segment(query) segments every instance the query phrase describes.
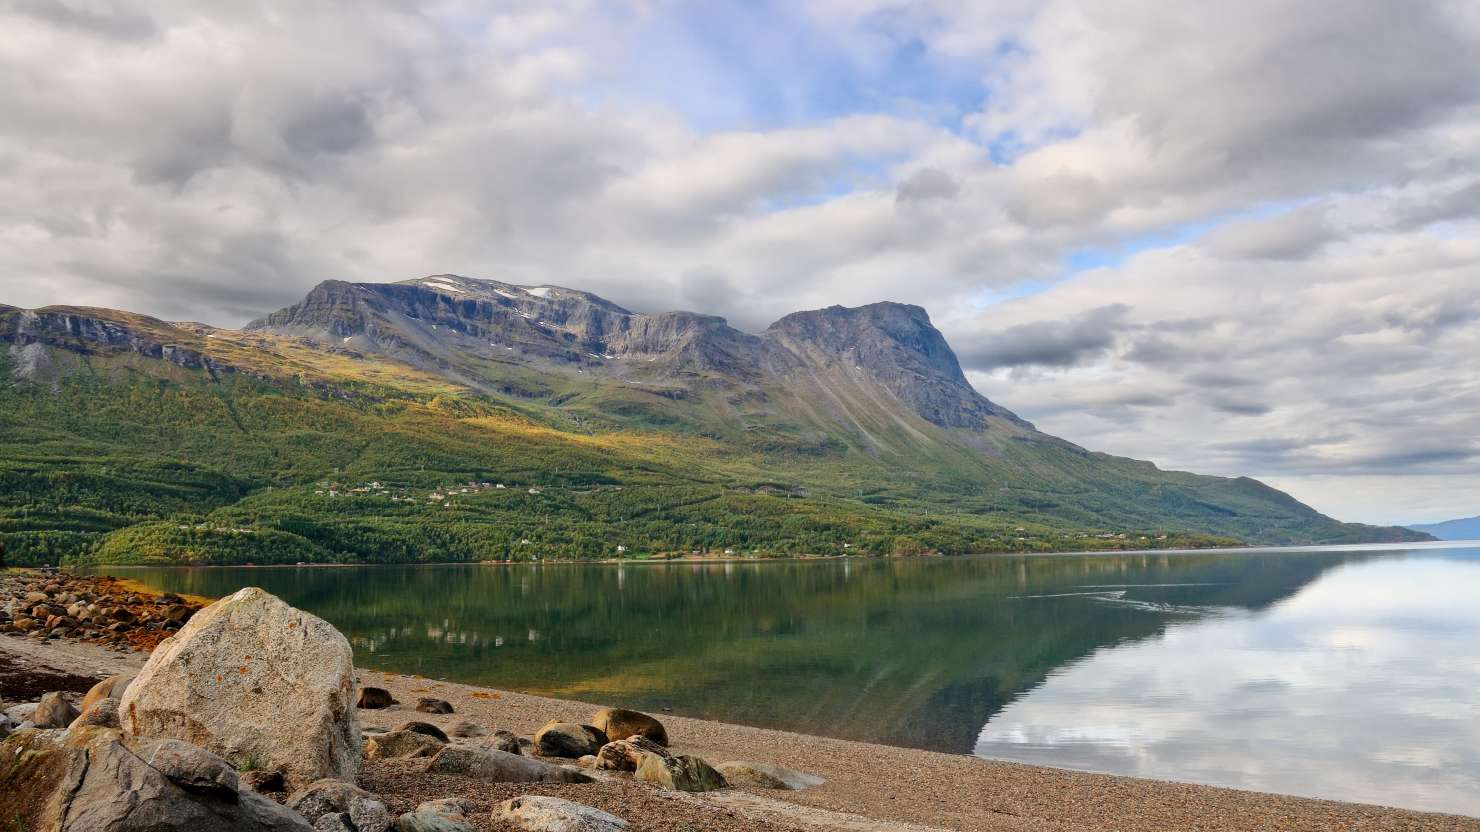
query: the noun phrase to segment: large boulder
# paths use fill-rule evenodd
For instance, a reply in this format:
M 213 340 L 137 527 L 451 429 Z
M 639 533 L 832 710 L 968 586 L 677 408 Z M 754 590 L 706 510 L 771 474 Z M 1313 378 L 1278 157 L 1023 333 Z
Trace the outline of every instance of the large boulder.
M 248 790 L 242 790 L 230 765 L 223 759 L 200 748 L 178 741 L 125 740 L 117 729 L 81 726 L 66 731 L 22 730 L 0 744 L 0 817 L 17 829 L 41 832 L 311 832 L 312 828 L 300 815 Z
M 535 753 L 541 756 L 554 757 L 576 758 L 597 753 L 601 747 L 607 743 L 607 737 L 601 730 L 593 726 L 566 722 L 552 721 L 539 730 L 533 737 Z
M 246 588 L 197 612 L 180 631 L 160 644 L 121 699 L 120 718 L 125 734 L 134 737 L 174 738 L 197 744 L 224 757 L 238 768 L 281 771 L 290 790 L 323 778 L 354 779 L 361 761 L 361 739 L 353 703 L 354 690 L 352 652 L 347 640 L 329 623 L 292 607 L 258 588 Z
M 446 743 L 426 734 L 410 730 L 397 730 L 388 733 L 374 735 L 365 741 L 364 754 L 367 759 L 414 758 L 434 756 L 445 747 Z
M 109 698 L 121 700 L 125 691 L 136 675 L 132 673 L 114 675 L 100 681 L 89 690 L 82 701 L 80 709 L 85 712 L 96 701 Z
M 699 757 L 686 755 L 666 756 L 646 754 L 634 773 L 634 779 L 654 783 L 665 788 L 688 792 L 701 792 L 726 788 L 730 786 L 723 776 Z
M 504 802 L 493 810 L 492 819 L 506 823 L 527 832 L 620 832 L 628 827 L 627 820 L 595 808 L 556 797 L 533 795 L 525 795 Z
M 604 733 L 610 741 L 622 740 L 639 735 L 659 745 L 668 746 L 669 740 L 665 727 L 656 719 L 646 714 L 632 710 L 616 708 L 604 708 L 597 711 L 590 720 L 590 724 Z
M 31 721 L 39 728 L 64 728 L 71 724 L 79 715 L 78 710 L 59 692 L 50 692 L 41 697 L 31 717 Z
M 336 829 L 335 824 L 347 826 L 350 832 L 388 832 L 392 821 L 387 805 L 375 795 L 344 781 L 326 778 L 317 781 L 293 793 L 286 801 L 286 806 L 300 814 L 318 829 L 327 815 L 331 819 L 324 825 Z
M 602 770 L 634 772 L 646 756 L 652 754 L 662 757 L 671 756 L 667 749 L 641 736 L 637 735 L 625 740 L 614 741 L 603 746 L 595 757 L 595 767 Z
M 459 774 L 491 782 L 588 783 L 593 779 L 580 772 L 503 751 L 456 746 L 447 746 L 429 761 L 426 770 L 433 773 Z
M 772 764 L 737 761 L 731 761 L 718 764 L 714 768 L 733 786 L 749 786 L 755 788 L 783 790 L 799 790 L 820 785 L 825 782 L 824 778 Z

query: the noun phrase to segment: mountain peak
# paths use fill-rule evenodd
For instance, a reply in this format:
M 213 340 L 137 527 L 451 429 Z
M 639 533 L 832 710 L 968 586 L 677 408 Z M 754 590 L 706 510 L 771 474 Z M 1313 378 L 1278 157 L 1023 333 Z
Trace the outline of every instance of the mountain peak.
M 928 421 L 943 427 L 983 430 L 992 418 L 999 418 L 1020 427 L 1031 428 L 1028 423 L 980 395 L 967 380 L 953 351 L 921 306 L 893 302 L 880 302 L 857 307 L 834 306 L 789 314 L 767 328 L 765 336 L 814 364 L 821 364 L 868 375 Z

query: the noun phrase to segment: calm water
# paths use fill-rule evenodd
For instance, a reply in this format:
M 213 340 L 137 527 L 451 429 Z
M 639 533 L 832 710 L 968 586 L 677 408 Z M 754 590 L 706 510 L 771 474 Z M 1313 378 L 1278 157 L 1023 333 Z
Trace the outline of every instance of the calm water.
M 164 589 L 216 596 L 255 584 L 331 621 L 352 639 L 360 664 L 381 669 L 819 734 L 1060 766 L 1480 815 L 1480 548 L 1416 548 L 1337 551 L 704 564 L 172 569 L 113 570 Z

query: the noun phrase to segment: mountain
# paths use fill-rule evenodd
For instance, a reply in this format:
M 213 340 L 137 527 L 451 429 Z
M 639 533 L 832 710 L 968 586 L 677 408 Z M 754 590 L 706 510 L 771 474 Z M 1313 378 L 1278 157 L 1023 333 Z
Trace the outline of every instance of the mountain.
M 1257 481 L 1163 471 L 1148 463 L 1091 452 L 1043 432 L 971 388 L 949 346 L 920 307 L 894 303 L 795 312 L 758 334 L 739 331 L 717 316 L 685 312 L 641 314 L 580 290 L 442 275 L 387 284 L 325 281 L 300 301 L 235 331 L 97 308 L 0 309 L 0 531 L 15 559 L 198 562 L 389 561 L 631 556 L 696 552 L 905 554 L 1428 539 L 1415 531 L 1340 523 Z
M 1480 540 L 1480 516 L 1426 524 L 1411 524 L 1406 528 L 1429 535 L 1441 540 Z

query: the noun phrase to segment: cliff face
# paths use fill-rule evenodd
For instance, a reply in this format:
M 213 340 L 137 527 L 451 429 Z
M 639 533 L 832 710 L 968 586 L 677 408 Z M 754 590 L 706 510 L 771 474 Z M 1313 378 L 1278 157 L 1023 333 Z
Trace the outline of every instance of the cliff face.
M 634 313 L 594 295 L 560 287 L 530 287 L 443 275 L 393 284 L 352 284 L 332 280 L 319 285 L 301 302 L 249 324 L 247 329 L 345 344 L 432 365 L 458 367 L 470 355 L 599 374 L 650 383 L 683 384 L 701 379 L 705 385 L 733 388 L 765 388 L 805 399 L 814 397 L 818 377 L 853 376 L 852 382 L 877 386 L 914 415 L 940 427 L 986 430 L 993 417 L 1029 430 L 1032 426 L 978 394 L 968 383 L 952 350 L 921 307 L 887 302 L 851 309 L 839 306 L 788 315 L 757 336 L 737 330 L 720 317 L 680 311 L 649 315 Z
M 864 374 L 925 420 L 939 426 L 983 431 L 993 416 L 1029 429 L 1030 424 L 980 395 L 967 381 L 954 353 L 921 306 L 884 302 L 851 309 L 839 306 L 788 315 L 769 327 L 765 337 L 798 357 L 803 365 L 840 368 Z
M 222 366 L 202 349 L 197 336 L 172 324 L 143 316 L 82 307 L 49 307 L 38 310 L 25 310 L 12 307 L 0 307 L 0 342 L 12 345 L 18 353 L 35 345 L 61 348 L 84 353 L 98 350 L 125 351 L 144 357 L 162 360 L 189 369 L 221 370 Z

